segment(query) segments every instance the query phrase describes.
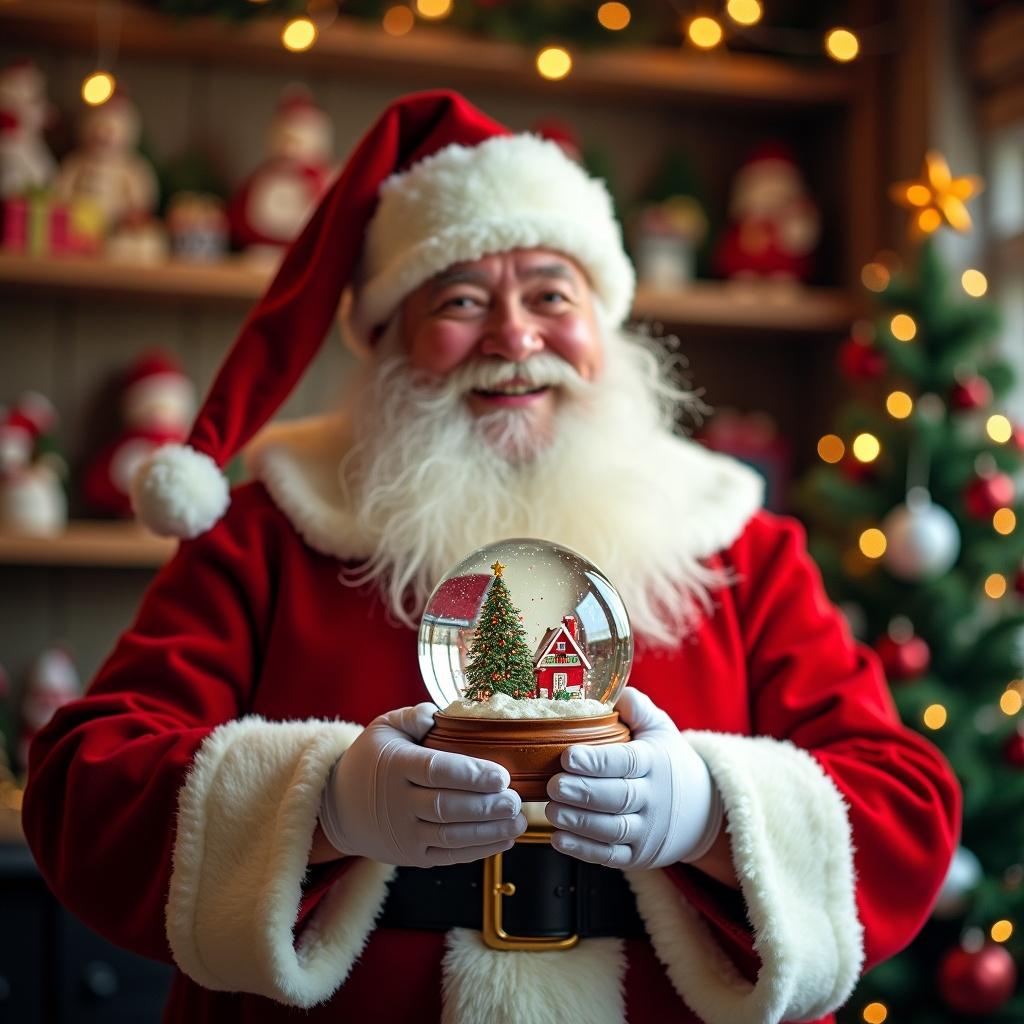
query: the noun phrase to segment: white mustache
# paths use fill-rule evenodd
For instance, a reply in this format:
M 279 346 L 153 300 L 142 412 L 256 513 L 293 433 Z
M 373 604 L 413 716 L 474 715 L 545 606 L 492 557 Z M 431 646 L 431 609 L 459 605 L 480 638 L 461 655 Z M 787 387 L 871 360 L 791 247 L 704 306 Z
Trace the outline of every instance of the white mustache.
M 586 391 L 587 383 L 569 362 L 553 354 L 542 352 L 523 362 L 513 362 L 502 359 L 482 358 L 474 360 L 456 370 L 450 380 L 451 387 L 461 393 L 477 389 L 492 389 L 515 378 L 531 388 L 548 387 L 562 387 L 574 392 Z

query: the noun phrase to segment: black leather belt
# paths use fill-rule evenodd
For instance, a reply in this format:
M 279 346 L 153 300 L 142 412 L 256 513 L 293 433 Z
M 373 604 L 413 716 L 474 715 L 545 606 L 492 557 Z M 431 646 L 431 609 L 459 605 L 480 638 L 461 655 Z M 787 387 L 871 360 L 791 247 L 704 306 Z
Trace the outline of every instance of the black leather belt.
M 482 930 L 487 943 L 498 948 L 567 948 L 577 938 L 600 937 L 647 938 L 632 892 L 621 871 L 585 863 L 557 852 L 546 842 L 520 842 L 504 855 L 469 864 L 425 869 L 399 867 L 377 925 L 381 927 L 438 930 L 460 927 Z M 497 927 L 492 913 L 488 915 L 488 906 L 497 908 Z

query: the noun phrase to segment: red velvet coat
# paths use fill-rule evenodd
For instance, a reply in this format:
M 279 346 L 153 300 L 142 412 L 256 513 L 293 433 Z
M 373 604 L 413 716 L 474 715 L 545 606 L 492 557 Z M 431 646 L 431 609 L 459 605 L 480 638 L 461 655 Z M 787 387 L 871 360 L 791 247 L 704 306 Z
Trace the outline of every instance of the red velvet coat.
M 123 635 L 84 697 L 59 711 L 33 743 L 23 824 L 35 857 L 55 894 L 89 925 L 118 945 L 180 967 L 165 1019 L 192 1023 L 440 1020 L 442 968 L 454 991 L 475 983 L 465 951 L 453 951 L 451 935 L 372 929 L 391 869 L 355 858 L 305 871 L 320 787 L 331 763 L 357 733 L 359 724 L 425 697 L 416 660 L 416 634 L 391 623 L 374 590 L 339 584 L 339 561 L 310 548 L 258 482 L 236 490 L 228 515 L 207 534 L 183 545 L 150 586 L 136 620 Z M 742 896 L 688 866 L 629 874 L 653 941 L 589 940 L 599 975 L 588 1020 L 620 1019 L 623 1006 L 599 986 L 626 968 L 620 991 L 629 1021 L 708 1021 L 712 1024 L 832 1018 L 861 971 L 893 955 L 915 936 L 930 912 L 959 836 L 960 790 L 941 755 L 924 738 L 900 725 L 874 652 L 854 642 L 841 615 L 828 601 L 797 521 L 758 510 L 733 542 L 710 560 L 734 568 L 741 580 L 716 595 L 717 609 L 674 654 L 647 650 L 641 641 L 631 678 L 690 735 L 724 795 Z M 530 960 L 539 972 L 575 954 L 484 954 Z M 522 1021 L 547 1019 L 527 1006 Z

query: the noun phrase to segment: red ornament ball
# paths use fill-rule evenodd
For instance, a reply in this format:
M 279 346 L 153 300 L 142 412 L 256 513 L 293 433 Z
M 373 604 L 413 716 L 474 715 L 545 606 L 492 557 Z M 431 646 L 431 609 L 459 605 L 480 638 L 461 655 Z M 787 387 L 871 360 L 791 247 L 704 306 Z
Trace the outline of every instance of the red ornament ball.
M 943 999 L 953 1009 L 964 1014 L 977 1015 L 994 1012 L 1004 1005 L 1016 989 L 1017 971 L 1012 956 L 1001 944 L 987 943 L 980 951 L 970 952 L 959 947 L 949 952 L 943 959 L 939 967 L 938 982 Z
M 974 409 L 980 409 L 988 407 L 993 397 L 991 386 L 985 377 L 975 376 L 957 383 L 952 389 L 949 398 L 949 403 L 951 408 L 964 411 Z
M 840 469 L 849 479 L 856 483 L 873 483 L 877 477 L 875 464 L 862 462 L 851 455 L 844 458 L 840 463 Z
M 1017 423 L 1012 425 L 1011 442 L 1014 448 L 1020 452 L 1024 452 L 1024 423 Z
M 996 473 L 986 477 L 979 477 L 972 481 L 965 492 L 964 499 L 965 507 L 971 516 L 978 519 L 990 519 L 998 509 L 1012 505 L 1015 499 L 1015 486 L 1012 478 L 1004 473 Z
M 887 362 L 883 354 L 872 345 L 857 338 L 849 338 L 840 349 L 838 358 L 841 371 L 849 380 L 874 380 L 883 376 L 887 368 Z
M 1008 764 L 1016 768 L 1024 768 L 1024 736 L 1019 733 L 1015 733 L 1010 736 L 1005 745 L 1004 750 L 1004 756 Z
M 880 657 L 888 679 L 895 682 L 912 680 L 922 675 L 927 669 L 930 663 L 930 648 L 926 641 L 918 636 L 911 636 L 905 640 L 896 640 L 887 634 L 879 638 L 874 647 Z

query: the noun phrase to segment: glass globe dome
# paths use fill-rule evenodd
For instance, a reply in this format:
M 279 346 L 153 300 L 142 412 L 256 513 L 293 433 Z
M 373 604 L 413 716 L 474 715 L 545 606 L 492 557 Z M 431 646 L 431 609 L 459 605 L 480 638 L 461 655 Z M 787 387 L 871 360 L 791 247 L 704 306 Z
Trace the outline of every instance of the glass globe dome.
M 628 680 L 633 656 L 633 637 L 626 608 L 612 584 L 591 562 L 568 548 L 539 539 L 512 539 L 493 543 L 471 553 L 445 575 L 429 599 L 420 626 L 418 646 L 419 666 L 430 697 L 445 714 L 471 718 L 543 719 L 606 716 Z

